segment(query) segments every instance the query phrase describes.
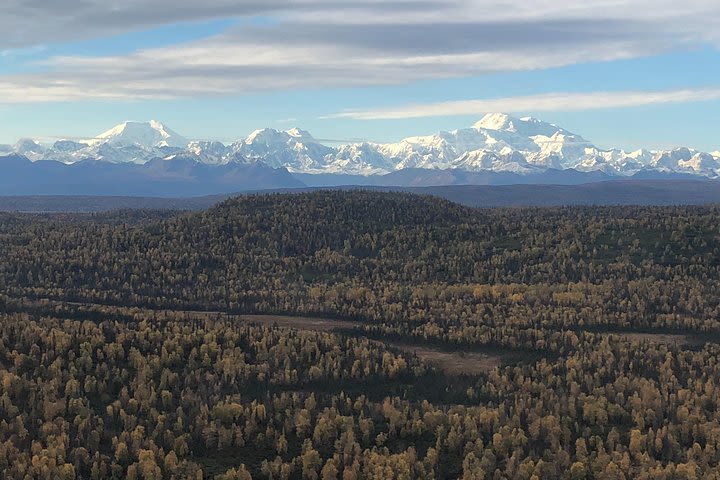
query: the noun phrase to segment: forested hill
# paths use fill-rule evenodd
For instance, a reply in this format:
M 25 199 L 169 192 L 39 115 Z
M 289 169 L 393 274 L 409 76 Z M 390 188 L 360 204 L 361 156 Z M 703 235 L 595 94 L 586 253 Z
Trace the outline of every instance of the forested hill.
M 381 193 L 362 190 L 352 191 L 320 191 L 312 193 L 258 195 L 227 200 L 198 217 L 185 217 L 201 222 L 203 228 L 233 228 L 233 234 L 255 232 L 267 236 L 267 240 L 310 253 L 323 248 L 343 248 L 347 244 L 362 243 L 362 235 L 377 235 L 401 229 L 415 230 L 424 228 L 428 230 L 443 229 L 473 221 L 476 211 L 437 197 L 404 193 Z M 387 236 L 379 240 L 378 249 L 392 239 Z M 217 230 L 217 236 L 223 236 L 223 231 Z
M 714 295 L 702 296 L 699 292 L 712 292 L 718 273 L 720 209 L 713 207 L 631 207 L 475 210 L 432 197 L 361 191 L 324 191 L 304 194 L 246 196 L 232 199 L 202 213 L 180 214 L 167 218 L 123 212 L 128 221 L 120 224 L 112 214 L 72 221 L 49 217 L 3 215 L 0 278 L 7 295 L 156 307 L 208 309 L 237 312 L 269 312 L 318 313 L 371 320 L 411 318 L 415 312 L 423 318 L 433 318 L 427 307 L 453 308 L 454 296 L 488 285 L 533 293 L 523 298 L 532 304 L 558 292 L 585 291 L 575 307 L 599 307 L 606 301 L 613 305 L 582 321 L 627 324 L 630 317 L 645 325 L 688 323 L 699 325 L 713 318 Z M 621 299 L 635 295 L 629 285 L 643 289 L 642 308 Z M 552 322 L 573 324 L 576 320 L 552 318 Z M 682 302 L 683 310 L 669 304 L 669 298 Z

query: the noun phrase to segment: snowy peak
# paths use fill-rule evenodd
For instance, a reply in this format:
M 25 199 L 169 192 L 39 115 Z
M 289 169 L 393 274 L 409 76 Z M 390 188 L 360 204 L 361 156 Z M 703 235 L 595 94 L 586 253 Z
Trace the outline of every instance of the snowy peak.
M 315 143 L 315 140 L 312 135 L 308 132 L 304 130 L 300 129 L 296 127 L 286 131 L 289 136 L 304 142 L 311 142 Z
M 39 143 L 32 139 L 25 138 L 20 140 L 15 144 L 14 148 L 16 152 L 20 154 L 41 152 L 45 150 Z
M 284 145 L 290 143 L 310 143 L 315 144 L 317 142 L 309 132 L 296 128 L 285 131 L 281 131 L 270 128 L 264 128 L 253 131 L 243 142 L 248 145 L 262 145 L 269 146 Z
M 243 142 L 248 145 L 259 144 L 270 145 L 278 143 L 284 143 L 285 137 L 280 131 L 270 128 L 264 128 L 253 131 Z
M 295 128 L 284 132 L 269 128 L 253 131 L 246 139 L 231 146 L 232 155 L 234 160 L 245 159 L 260 160 L 275 168 L 283 167 L 293 172 L 317 172 L 324 171 L 327 166 L 325 160 L 327 156 L 331 156 L 336 153 L 335 149 L 319 144 L 308 132 Z
M 128 122 L 122 123 L 91 139 L 78 142 L 71 140 L 59 140 L 44 152 L 41 159 L 37 156 L 29 155 L 32 160 L 40 159 L 57 161 L 69 164 L 87 160 L 94 160 L 115 163 L 135 163 L 142 164 L 154 158 L 162 157 L 185 150 L 188 146 L 188 140 L 178 134 L 157 121 L 141 122 Z M 18 152 L 24 149 L 16 148 Z
M 548 136 L 552 133 L 559 132 L 563 132 L 564 130 L 556 126 L 529 116 L 518 118 L 502 113 L 491 113 L 486 115 L 472 127 L 477 130 L 483 130 L 502 131 L 528 135 L 535 134 L 543 134 Z
M 716 171 L 720 166 L 720 162 L 710 154 L 699 152 L 693 155 L 688 161 L 679 161 L 677 165 L 681 168 L 691 170 L 696 173 L 703 174 L 710 174 Z
M 187 152 L 196 155 L 203 163 L 210 164 L 214 164 L 218 165 L 228 163 L 226 156 L 228 152 L 228 148 L 223 143 L 216 141 L 191 141 L 187 147 Z
M 86 142 L 90 145 L 93 146 L 103 143 L 109 143 L 115 146 L 135 146 L 147 149 L 168 147 L 175 148 L 184 148 L 189 144 L 188 140 L 170 129 L 158 121 L 152 120 L 148 122 L 134 122 L 128 121 L 122 123 Z
M 477 130 L 485 129 L 486 130 L 495 130 L 516 131 L 514 123 L 522 121 L 521 120 L 504 113 L 490 113 L 485 115 L 482 119 L 474 124 L 473 127 Z
M 13 149 L 14 153 L 17 153 L 21 155 L 25 156 L 31 160 L 37 160 L 42 159 L 46 152 L 46 148 L 41 145 L 33 139 L 26 139 L 28 138 L 19 140 L 14 146 Z
M 540 136 L 551 137 L 559 133 L 569 136 L 580 137 L 571 133 L 556 125 L 529 116 L 518 118 L 502 113 L 491 113 L 486 115 L 479 121 L 473 125 L 474 130 L 490 132 L 499 132 L 519 135 L 525 137 Z

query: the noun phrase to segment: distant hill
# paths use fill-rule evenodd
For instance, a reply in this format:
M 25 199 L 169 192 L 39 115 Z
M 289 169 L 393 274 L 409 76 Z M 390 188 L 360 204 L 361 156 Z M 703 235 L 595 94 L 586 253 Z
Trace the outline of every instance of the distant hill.
M 410 189 L 417 193 L 425 193 L 439 196 L 461 204 L 476 207 L 539 206 L 584 205 L 700 205 L 720 203 L 720 181 L 659 180 L 628 180 L 626 181 L 611 181 L 574 185 L 540 185 L 446 186 Z
M 7 195 L 95 195 L 185 197 L 227 193 L 248 190 L 301 187 L 305 185 L 296 179 L 284 168 L 273 168 L 261 162 L 235 163 L 215 166 L 202 163 L 192 156 L 175 156 L 171 159 L 156 158 L 143 164 L 115 163 L 87 159 L 70 165 L 54 161 L 32 161 L 21 155 L 0 156 L 0 193 Z
M 467 206 L 478 207 L 589 205 L 698 205 L 720 203 L 720 181 L 676 180 L 617 180 L 574 185 L 460 185 L 416 187 L 370 186 L 313 187 L 269 189 L 216 195 L 172 198 L 127 196 L 75 195 L 0 196 L 0 211 L 35 212 L 98 212 L 122 209 L 200 210 L 208 208 L 232 196 L 266 192 L 287 193 L 320 190 L 328 188 L 341 190 L 362 189 L 381 191 L 397 191 L 438 196 Z

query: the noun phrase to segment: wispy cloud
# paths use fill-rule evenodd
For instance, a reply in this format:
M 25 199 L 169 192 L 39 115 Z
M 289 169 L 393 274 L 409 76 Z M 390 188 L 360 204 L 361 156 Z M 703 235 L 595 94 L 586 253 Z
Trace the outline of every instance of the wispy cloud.
M 587 93 L 552 93 L 491 99 L 478 99 L 406 105 L 397 107 L 340 112 L 322 117 L 324 119 L 387 120 L 445 116 L 480 115 L 490 112 L 508 112 L 512 113 L 533 111 L 537 112 L 582 111 L 586 110 L 633 107 L 651 105 L 707 101 L 720 99 L 720 87 L 695 90 L 654 91 L 593 92 Z
M 346 12 L 360 16 L 370 16 L 384 13 L 390 16 L 400 15 L 413 10 L 433 11 L 434 7 L 448 3 L 444 1 L 424 0 L 392 0 L 385 2 L 374 0 L 204 0 L 200 3 L 196 0 L 125 0 L 121 1 L 93 0 L 74 0 L 70 2 L 59 2 L 55 0 L 3 0 L 0 18 L 0 49 L 25 47 L 47 42 L 62 42 L 84 40 L 152 28 L 170 24 L 199 22 L 216 19 L 259 17 L 271 16 L 286 19 L 300 17 L 315 18 L 327 12 Z
M 702 28 L 716 25 L 720 6 L 716 0 L 594 0 L 567 3 L 550 0 L 507 1 L 503 0 L 207 0 L 200 2 L 194 0 L 129 0 L 109 2 L 105 0 L 75 0 L 71 2 L 59 2 L 55 0 L 3 0 L 0 22 L 0 49 L 22 47 L 48 42 L 72 41 L 150 28 L 161 25 L 226 18 L 273 17 L 285 25 L 415 25 L 426 26 L 469 23 L 487 27 L 496 24 L 538 25 L 575 24 L 580 28 L 586 20 L 598 20 L 609 26 L 608 35 L 616 22 L 631 19 L 636 23 L 661 26 L 661 36 L 675 36 L 681 31 L 685 37 L 704 38 L 717 38 L 716 28 Z M 415 45 L 431 45 L 435 38 L 422 36 L 409 38 Z M 519 38 L 531 38 L 536 31 L 531 28 L 526 33 L 515 31 Z M 589 36 L 603 34 L 602 29 L 586 31 Z M 555 36 L 562 36 L 563 28 L 555 30 Z M 346 28 L 350 36 L 356 33 L 352 28 Z M 455 41 L 452 35 L 446 42 Z M 534 41 L 545 41 L 537 36 Z
M 720 1 L 707 0 L 586 0 L 571 5 L 549 0 L 510 2 L 506 0 L 206 0 L 199 4 L 194 0 L 128 0 L 108 6 L 107 0 L 79 0 L 72 9 L 54 0 L 5 0 L 0 18 L 0 49 L 98 37 L 165 24 L 223 18 L 264 16 L 273 21 L 240 25 L 212 38 L 114 56 L 67 56 L 50 58 L 40 66 L 45 71 L 19 75 L 0 75 L 0 103 L 21 103 L 87 100 L 136 100 L 244 94 L 257 91 L 400 84 L 423 80 L 480 75 L 493 72 L 544 69 L 586 62 L 625 59 L 711 44 L 720 46 Z
M 27 103 L 87 100 L 137 100 L 200 97 L 243 94 L 263 91 L 402 84 L 416 80 L 447 78 L 507 70 L 525 70 L 569 64 L 587 57 L 585 52 L 568 53 L 548 50 L 543 51 L 527 49 L 515 52 L 469 52 L 458 54 L 408 54 L 401 51 L 364 49 L 336 44 L 310 45 L 291 43 L 271 45 L 218 37 L 205 42 L 176 47 L 142 51 L 132 55 L 113 57 L 57 57 L 46 63 L 46 71 L 29 74 L 0 76 L 0 103 Z M 595 58 L 618 58 L 617 45 L 607 44 L 594 51 Z
M 47 47 L 44 45 L 36 45 L 31 47 L 21 48 L 12 48 L 0 50 L 0 57 L 5 58 L 18 58 L 37 55 L 47 50 Z

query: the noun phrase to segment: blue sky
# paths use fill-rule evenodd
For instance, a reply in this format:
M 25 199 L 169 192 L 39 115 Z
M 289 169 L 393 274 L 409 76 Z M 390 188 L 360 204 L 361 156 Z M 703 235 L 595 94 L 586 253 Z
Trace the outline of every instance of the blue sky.
M 540 117 L 580 134 L 601 147 L 658 148 L 686 145 L 708 151 L 720 149 L 716 125 L 720 124 L 720 33 L 715 33 L 720 11 L 716 1 L 690 0 L 680 5 L 667 0 L 590 0 L 569 9 L 548 0 L 509 3 L 498 0 L 400 0 L 393 2 L 338 0 L 331 2 L 315 0 L 247 2 L 224 0 L 206 0 L 201 8 L 186 0 L 156 0 L 151 4 L 130 0 L 112 10 L 101 0 L 77 0 L 77 8 L 60 9 L 52 0 L 37 0 L 31 9 L 20 0 L 10 0 L 0 20 L 0 143 L 11 143 L 24 136 L 42 139 L 91 137 L 125 120 L 160 120 L 186 137 L 234 141 L 263 126 L 286 129 L 299 125 L 321 139 L 392 141 L 407 136 L 469 126 L 490 109 Z

